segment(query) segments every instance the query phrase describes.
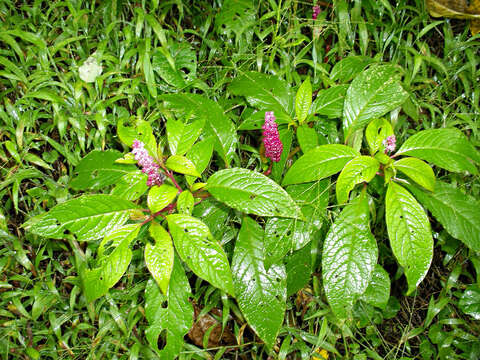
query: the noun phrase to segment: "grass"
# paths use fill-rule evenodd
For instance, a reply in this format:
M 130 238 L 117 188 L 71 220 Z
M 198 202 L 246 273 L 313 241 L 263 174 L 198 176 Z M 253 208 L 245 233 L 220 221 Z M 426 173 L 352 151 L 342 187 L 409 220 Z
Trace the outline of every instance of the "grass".
M 448 125 L 462 129 L 476 146 L 480 145 L 479 125 L 479 35 L 472 37 L 464 20 L 430 19 L 422 0 L 321 2 L 322 13 L 313 22 L 311 1 L 244 1 L 227 8 L 227 2 L 213 1 L 29 1 L 0 0 L 0 271 L 0 356 L 4 359 L 126 359 L 157 358 L 145 339 L 146 324 L 143 294 L 149 277 L 140 248 L 134 250 L 133 261 L 124 277 L 107 296 L 87 305 L 76 278 L 77 262 L 74 249 L 77 245 L 88 255 L 94 251 L 95 244 L 76 244 L 74 239 L 48 240 L 25 234 L 21 224 L 29 218 L 76 195 L 67 185 L 74 167 L 85 154 L 94 149 L 124 149 L 115 133 L 118 119 L 141 118 L 150 121 L 158 133 L 163 132 L 163 121 L 168 112 L 153 95 L 180 91 L 204 93 L 221 104 L 238 126 L 244 117 L 242 100 L 229 94 L 227 87 L 232 78 L 251 69 L 283 77 L 294 86 L 300 84 L 304 75 L 310 73 L 314 90 L 332 83 L 328 75 L 337 61 L 347 56 L 363 55 L 402 66 L 405 86 L 410 95 L 408 111 L 390 114 L 399 139 L 419 130 Z M 372 307 L 359 308 L 356 324 L 338 324 L 328 308 L 319 278 L 314 276 L 308 286 L 289 299 L 287 315 L 275 356 L 280 359 L 307 358 L 322 344 L 332 358 L 373 359 L 480 359 L 480 323 L 462 312 L 457 303 L 468 283 L 480 282 L 480 259 L 438 228 L 435 264 L 414 297 L 403 297 L 401 280 L 395 282 L 388 308 L 383 312 Z M 202 315 L 208 313 L 228 327 L 239 343 L 228 341 L 204 349 L 197 339 L 189 339 L 180 359 L 267 359 L 267 351 L 247 326 L 233 299 L 222 298 L 209 286 L 190 277 L 195 300 Z M 149 55 L 161 48 L 168 52 L 166 58 L 177 63 L 181 79 L 172 80 L 167 72 L 149 76 Z M 94 51 L 102 60 L 103 71 L 97 83 L 86 84 L 78 78 L 78 68 Z M 478 175 L 473 177 L 440 173 L 479 199 L 480 185 Z M 242 131 L 243 149 L 256 146 L 256 134 Z M 384 263 L 394 281 L 399 279 L 392 261 Z M 188 64 L 181 63 L 174 50 L 183 49 L 182 58 L 194 57 Z M 248 165 L 250 153 L 242 149 L 236 156 Z M 384 227 L 374 229 L 377 239 L 386 239 Z M 327 136 L 337 136 L 327 128 Z

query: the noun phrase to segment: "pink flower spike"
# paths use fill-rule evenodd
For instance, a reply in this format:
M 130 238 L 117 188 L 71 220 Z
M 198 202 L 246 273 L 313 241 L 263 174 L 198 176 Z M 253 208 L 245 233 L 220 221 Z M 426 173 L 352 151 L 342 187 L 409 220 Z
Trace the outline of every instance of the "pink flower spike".
M 312 19 L 315 20 L 316 20 L 321 10 L 320 11 L 320 6 L 316 5 L 314 7 L 313 5 L 313 10 Z
M 279 138 L 279 135 L 277 125 L 275 121 L 275 117 L 273 112 L 265 112 L 265 121 L 262 127 L 263 131 L 263 141 L 265 148 L 265 156 L 275 162 L 281 161 L 280 160 L 283 149 L 283 145 Z
M 385 153 L 394 151 L 396 147 L 396 139 L 394 135 L 390 135 L 392 136 L 388 136 L 383 142 L 383 146 L 385 147 Z
M 148 175 L 147 186 L 162 185 L 164 180 L 164 175 L 159 172 L 159 165 L 155 161 L 148 153 L 148 152 L 144 147 L 144 143 L 134 139 L 132 152 L 137 160 L 139 166 L 142 168 L 142 172 Z

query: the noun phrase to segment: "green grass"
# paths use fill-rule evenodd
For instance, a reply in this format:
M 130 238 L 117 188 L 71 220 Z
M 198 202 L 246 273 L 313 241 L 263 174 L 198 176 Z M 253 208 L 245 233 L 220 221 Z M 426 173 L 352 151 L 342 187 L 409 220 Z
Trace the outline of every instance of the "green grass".
M 405 86 L 410 95 L 408 111 L 392 112 L 390 119 L 400 139 L 420 129 L 454 125 L 464 131 L 476 146 L 480 146 L 479 119 L 480 36 L 471 37 L 465 21 L 430 18 L 422 0 L 393 2 L 368 0 L 338 1 L 324 7 L 316 22 L 311 19 L 311 1 L 254 1 L 252 6 L 233 8 L 230 17 L 220 1 L 29 1 L 0 0 L 0 227 L 0 358 L 5 359 L 156 359 L 145 338 L 144 289 L 149 278 L 141 248 L 134 249 L 133 261 L 123 279 L 104 297 L 88 305 L 76 278 L 79 253 L 92 254 L 97 244 L 77 244 L 74 239 L 50 240 L 25 234 L 22 222 L 78 194 L 67 187 L 74 167 L 85 154 L 94 149 L 124 149 L 116 134 L 118 119 L 143 118 L 151 123 L 156 133 L 162 133 L 169 112 L 153 95 L 162 93 L 189 92 L 202 93 L 220 103 L 237 125 L 245 118 L 244 100 L 235 97 L 226 90 L 231 80 L 249 69 L 277 75 L 298 86 L 307 72 L 316 91 L 332 83 L 328 75 L 337 61 L 350 55 L 363 55 L 402 66 Z M 309 285 L 288 301 L 286 319 L 275 353 L 279 359 L 308 358 L 323 343 L 331 358 L 368 359 L 480 359 L 480 323 L 462 311 L 458 304 L 467 284 L 480 283 L 480 255 L 471 253 L 439 227 L 435 233 L 437 245 L 433 267 L 414 297 L 403 297 L 401 284 L 392 289 L 392 298 L 386 311 L 359 307 L 355 325 L 338 324 L 328 308 L 320 281 L 315 275 Z M 206 315 L 211 309 L 242 343 L 204 349 L 189 339 L 180 359 L 267 359 L 266 349 L 248 328 L 234 300 L 223 298 L 210 286 L 189 274 L 195 301 Z M 180 65 L 181 81 L 173 82 L 167 74 L 150 76 L 148 56 L 160 47 L 167 50 L 172 61 L 179 61 L 174 52 L 178 44 L 195 59 L 188 66 Z M 94 52 L 100 57 L 104 71 L 96 83 L 85 84 L 78 76 L 78 67 Z M 243 142 L 236 156 L 244 167 L 259 161 L 259 155 L 249 152 L 258 145 L 258 133 L 239 130 Z M 480 178 L 439 172 L 439 178 L 445 177 L 479 199 Z M 384 264 L 394 281 L 400 279 L 392 258 Z M 377 239 L 386 239 L 386 230 L 380 226 L 374 230 Z M 325 135 L 335 138 L 337 129 L 324 128 Z

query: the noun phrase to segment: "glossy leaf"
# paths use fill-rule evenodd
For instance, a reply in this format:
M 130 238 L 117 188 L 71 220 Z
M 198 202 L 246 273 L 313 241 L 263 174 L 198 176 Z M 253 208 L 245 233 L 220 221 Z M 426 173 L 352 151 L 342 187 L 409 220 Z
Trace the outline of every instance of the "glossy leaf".
M 300 124 L 304 122 L 309 112 L 312 101 L 312 87 L 310 82 L 310 78 L 308 75 L 305 81 L 301 85 L 298 90 L 295 99 L 295 110 L 297 119 Z
M 358 156 L 347 163 L 341 172 L 337 180 L 336 187 L 336 192 L 337 202 L 340 204 L 347 202 L 351 190 L 358 184 L 366 181 L 367 183 L 373 179 L 381 164 L 374 158 L 367 156 Z
M 206 188 L 215 198 L 231 207 L 249 214 L 254 214 L 262 216 L 275 216 L 279 217 L 304 218 L 299 208 L 285 190 L 272 180 L 260 173 L 241 168 L 234 168 L 219 171 L 214 174 L 208 179 Z
M 429 193 L 425 192 L 412 186 L 409 188 L 420 202 L 432 213 L 435 218 L 447 231 L 451 235 L 455 238 L 460 240 L 470 248 L 475 251 L 480 251 L 480 202 L 476 199 L 470 196 L 465 195 L 462 191 L 443 182 L 437 181 L 434 193 Z
M 355 77 L 359 73 L 364 70 L 366 66 L 367 66 L 374 61 L 372 58 L 365 56 L 348 56 L 335 63 L 330 73 L 330 78 L 334 81 L 338 81 L 342 83 L 346 83 Z
M 110 195 L 85 195 L 57 205 L 48 212 L 40 217 L 36 223 L 30 224 L 29 229 L 32 233 L 46 237 L 59 238 L 63 238 L 65 230 L 72 232 L 82 241 L 86 241 L 98 239 L 102 237 L 112 230 L 120 226 L 126 222 L 129 216 L 130 211 L 139 207 L 137 205 L 127 200 Z
M 162 50 L 158 49 L 153 53 L 152 60 L 152 69 L 156 72 L 169 84 L 177 88 L 181 88 L 185 87 L 187 81 L 195 77 L 197 65 L 196 62 L 196 53 L 192 50 L 187 42 L 174 42 L 169 44 L 167 53 Z
M 152 279 L 148 281 L 145 291 L 145 315 L 149 324 L 145 331 L 145 335 L 151 347 L 156 350 L 160 359 L 171 360 L 176 359 L 182 349 L 184 342 L 184 337 L 193 324 L 193 307 L 189 299 L 191 292 L 190 286 L 181 262 L 178 258 L 174 258 L 174 263 L 171 275 L 168 296 L 162 295 L 158 286 Z M 166 333 L 166 344 L 161 351 L 158 348 L 158 337 L 164 330 Z M 165 308 L 165 300 L 168 304 Z
M 461 310 L 466 314 L 471 315 L 475 320 L 480 320 L 480 286 L 475 284 L 467 287 L 460 299 L 458 305 Z
M 148 176 L 144 173 L 139 170 L 132 172 L 125 175 L 118 181 L 117 180 L 116 185 L 112 190 L 110 194 L 131 201 L 139 199 L 148 189 L 147 182 Z
M 184 155 L 193 145 L 200 135 L 205 123 L 205 119 L 201 119 L 194 121 L 190 123 L 185 123 L 180 120 L 168 119 L 166 126 L 169 147 L 172 154 L 175 155 Z
M 183 174 L 197 177 L 201 176 L 196 169 L 194 164 L 187 158 L 183 156 L 179 155 L 172 155 L 166 160 L 165 166 L 169 169 L 175 172 Z
M 70 185 L 74 190 L 87 190 L 85 189 L 95 190 L 102 189 L 119 181 L 120 178 L 130 172 L 135 170 L 135 166 L 115 163 L 116 160 L 122 157 L 121 153 L 115 150 L 108 150 L 106 151 L 92 151 L 81 160 L 75 168 L 74 173 L 75 177 L 71 180 Z
M 365 133 L 365 137 L 366 139 L 372 155 L 381 149 L 384 149 L 383 142 L 390 136 L 394 135 L 393 129 L 391 123 L 381 117 L 380 119 L 376 119 L 370 122 L 367 127 Z
M 172 236 L 178 253 L 182 259 L 192 270 L 195 274 L 231 295 L 234 295 L 231 270 L 227 257 L 222 247 L 212 236 L 207 226 L 200 220 L 188 215 L 179 214 L 167 215 L 170 232 Z
M 196 119 L 206 119 L 204 131 L 207 137 L 213 136 L 215 140 L 214 148 L 228 166 L 235 152 L 237 138 L 234 125 L 230 119 L 224 115 L 223 110 L 218 103 L 198 94 L 169 94 L 160 96 L 165 101 L 168 108 L 177 112 L 177 114 L 184 116 L 190 114 Z
M 331 176 L 342 170 L 347 163 L 355 157 L 361 155 L 357 151 L 350 147 L 338 144 L 329 144 L 319 146 L 309 151 L 298 159 L 291 167 L 284 177 L 282 185 L 296 184 L 318 180 Z
M 345 98 L 348 87 L 348 85 L 341 85 L 337 86 L 334 86 L 327 89 L 320 90 L 317 94 L 316 98 L 312 106 L 312 112 L 316 114 L 326 116 L 329 118 L 341 118 L 343 111 Z
M 424 130 L 419 132 L 407 139 L 395 155 L 407 155 L 416 157 L 432 163 L 447 170 L 457 172 L 467 171 L 473 174 L 478 174 L 478 171 L 474 163 L 480 164 L 480 154 L 460 130 L 453 128 L 436 129 Z
M 270 350 L 273 346 L 278 333 L 283 322 L 286 305 L 286 276 L 284 264 L 274 264 L 267 273 L 264 267 L 263 260 L 263 230 L 255 221 L 248 217 L 243 217 L 242 226 L 236 243 L 232 263 L 235 290 L 238 304 L 248 323 L 255 332 L 265 343 Z
M 285 262 L 287 277 L 287 297 L 295 293 L 300 290 L 309 283 L 311 277 L 312 271 L 312 248 L 311 243 L 301 249 L 296 251 L 289 255 L 285 258 Z
M 191 192 L 187 190 L 183 190 L 178 197 L 177 202 L 177 209 L 179 213 L 184 214 L 191 215 L 193 210 L 194 204 L 194 198 Z
M 147 201 L 148 207 L 153 214 L 163 209 L 173 201 L 178 193 L 178 189 L 172 186 L 165 184 L 160 185 L 162 186 L 154 186 L 150 188 L 148 195 Z
M 371 305 L 375 306 L 384 310 L 386 308 L 388 301 L 390 297 L 390 279 L 388 274 L 381 266 L 377 264 L 373 272 L 372 278 L 366 290 L 362 296 L 361 299 Z
M 147 243 L 145 247 L 145 262 L 148 269 L 160 288 L 163 294 L 167 294 L 168 286 L 169 284 L 174 261 L 174 251 L 172 241 L 169 234 L 162 226 L 155 222 L 152 222 L 149 229 L 150 236 L 155 240 L 155 244 Z
M 398 68 L 393 65 L 374 65 L 355 77 L 347 91 L 345 99 L 343 118 L 343 128 L 346 140 L 356 131 L 363 128 L 371 120 L 382 116 L 400 106 L 407 99 L 408 95 L 406 91 L 401 87 Z
M 214 140 L 213 136 L 208 138 L 194 144 L 192 148 L 187 152 L 186 156 L 194 165 L 197 171 L 201 174 L 206 169 L 210 162 L 213 152 Z M 186 177 L 188 184 L 193 184 L 196 178 L 188 175 Z
M 304 124 L 304 125 L 298 127 L 296 133 L 298 142 L 303 153 L 305 153 L 315 148 L 319 145 L 318 142 L 318 136 L 314 128 L 310 128 L 308 125 Z
M 435 175 L 432 169 L 428 164 L 423 161 L 419 159 L 410 157 L 406 157 L 401 159 L 393 163 L 394 168 L 400 171 L 406 175 L 415 182 L 426 189 L 430 191 L 434 191 L 435 183 Z
M 426 275 L 431 263 L 433 255 L 433 240 L 429 222 L 424 210 L 411 194 L 403 187 L 395 183 L 391 182 L 388 186 L 386 197 L 386 221 L 388 233 L 392 250 L 399 264 L 403 267 L 408 283 L 408 289 L 407 294 L 411 294 Z
M 365 292 L 372 277 L 377 259 L 378 251 L 376 241 L 370 231 L 368 200 L 363 196 L 346 205 L 329 230 L 323 246 L 322 261 L 323 282 L 327 299 L 334 313 L 340 319 L 351 318 L 351 311 L 356 300 Z

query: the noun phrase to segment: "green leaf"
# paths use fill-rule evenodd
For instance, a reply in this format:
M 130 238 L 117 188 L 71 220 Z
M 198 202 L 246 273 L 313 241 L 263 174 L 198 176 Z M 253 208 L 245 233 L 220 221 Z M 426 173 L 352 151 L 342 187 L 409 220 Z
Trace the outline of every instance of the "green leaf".
M 435 177 L 434 173 L 432 169 L 428 164 L 423 161 L 419 159 L 410 157 L 406 157 L 397 161 L 393 164 L 394 168 L 401 171 L 411 179 L 426 189 L 434 192 L 435 182 Z
M 360 153 L 352 148 L 344 145 L 336 144 L 329 144 L 319 146 L 309 151 L 298 159 L 292 166 L 286 174 L 283 180 L 282 186 L 293 184 L 315 181 L 331 176 L 343 169 L 346 164 L 355 157 L 360 155 Z
M 225 205 L 211 197 L 203 200 L 201 203 L 194 207 L 193 216 L 201 218 L 203 222 L 207 225 L 212 234 L 215 239 L 222 239 L 226 231 L 226 225 L 229 221 L 229 213 L 231 210 Z
M 285 258 L 285 262 L 287 277 L 287 296 L 291 296 L 308 284 L 310 280 L 312 271 L 312 248 L 311 243 L 299 250 L 294 252 L 290 255 Z
M 130 243 L 135 239 L 140 228 L 138 225 L 135 231 L 129 231 L 127 236 L 120 240 L 118 244 L 110 255 L 105 258 L 100 258 L 101 266 L 92 270 L 87 270 L 81 276 L 83 282 L 84 292 L 88 302 L 90 302 L 106 294 L 110 288 L 114 286 L 121 278 L 127 269 L 132 257 L 132 252 L 129 248 Z
M 262 174 L 247 169 L 239 168 L 220 170 L 214 174 L 208 179 L 206 188 L 215 198 L 231 207 L 249 214 L 255 214 L 261 216 L 272 216 L 298 218 L 302 220 L 303 216 L 299 208 L 285 190 L 272 180 Z
M 453 128 L 423 130 L 408 138 L 395 155 L 395 156 L 404 155 L 414 156 L 434 164 L 447 170 L 457 172 L 467 171 L 473 174 L 478 174 L 478 170 L 473 163 L 480 163 L 480 154 L 460 130 Z
M 321 229 L 325 217 L 325 213 L 328 203 L 330 182 L 326 180 L 303 184 L 291 185 L 286 188 L 287 193 L 292 197 L 301 209 L 302 213 L 307 221 L 302 221 L 297 219 L 281 218 L 273 217 L 267 220 L 265 228 L 264 249 L 265 257 L 265 266 L 268 271 L 271 264 L 278 263 L 283 259 L 286 254 L 294 250 L 300 249 L 310 242 L 317 231 Z
M 274 76 L 255 72 L 246 72 L 233 80 L 228 89 L 232 94 L 245 97 L 251 106 L 260 110 L 269 111 L 274 111 L 276 117 L 278 122 L 287 122 L 288 123 L 292 121 L 291 117 L 293 110 L 293 101 L 294 95 L 288 83 L 284 80 Z
M 336 62 L 330 73 L 330 78 L 334 81 L 338 81 L 342 83 L 348 82 L 359 73 L 365 69 L 365 67 L 374 61 L 372 58 L 365 56 L 348 56 L 337 62 Z
M 192 270 L 195 274 L 211 283 L 212 285 L 221 289 L 234 297 L 234 294 L 231 271 L 227 257 L 222 247 L 212 236 L 207 226 L 200 220 L 188 215 L 179 214 L 167 215 L 170 232 L 174 240 L 175 248 L 182 259 Z
M 164 360 L 175 360 L 182 350 L 184 342 L 184 337 L 192 326 L 194 313 L 192 303 L 188 300 L 191 295 L 191 291 L 189 283 L 182 265 L 179 259 L 175 257 L 169 287 L 168 296 L 162 295 L 158 286 L 153 280 L 148 280 L 145 292 L 145 315 L 148 321 L 149 325 L 145 331 L 145 335 L 151 347 L 157 351 L 160 359 Z M 166 333 L 166 344 L 162 350 L 158 350 L 158 337 L 164 330 Z M 164 306 L 167 300 L 167 307 Z
M 346 205 L 331 227 L 326 237 L 323 248 L 322 259 L 323 282 L 327 299 L 334 313 L 340 319 L 351 318 L 351 311 L 356 300 L 365 292 L 371 279 L 377 259 L 378 251 L 375 239 L 371 233 L 369 223 L 369 208 L 367 198 L 363 195 L 353 202 Z
M 272 171 L 271 176 L 274 181 L 278 183 L 283 176 L 285 165 L 287 161 L 290 151 L 293 138 L 293 131 L 287 128 L 279 129 L 279 138 L 283 145 L 283 150 L 279 162 L 273 162 Z
M 150 57 L 150 53 L 146 51 L 145 51 L 143 55 L 143 68 L 145 79 L 147 86 L 149 92 L 152 97 L 155 98 L 157 97 L 157 90 L 156 86 L 155 77 L 151 63 Z
M 276 337 L 283 322 L 286 305 L 286 276 L 284 264 L 274 264 L 267 273 L 264 267 L 263 260 L 263 230 L 255 221 L 248 217 L 243 217 L 242 226 L 236 243 L 232 263 L 232 270 L 234 277 L 234 284 L 238 304 L 248 323 L 255 332 L 265 343 L 270 350 L 274 346 Z
M 462 295 L 459 301 L 458 305 L 461 310 L 466 314 L 471 315 L 475 320 L 480 320 L 480 286 L 474 284 L 468 286 Z
M 408 283 L 408 289 L 407 294 L 411 294 L 426 275 L 431 263 L 433 255 L 433 241 L 429 222 L 427 216 L 422 208 L 411 194 L 403 187 L 395 183 L 391 182 L 388 186 L 386 197 L 386 221 L 388 233 L 392 250 L 399 264 L 403 267 Z
M 186 81 L 193 79 L 196 75 L 196 70 L 197 66 L 196 61 L 196 54 L 187 43 L 172 42 L 168 47 L 168 53 L 165 53 L 163 49 L 158 48 L 153 54 L 152 59 L 152 69 L 156 72 L 169 84 L 179 89 L 186 86 Z M 184 72 L 188 69 L 188 73 Z
M 187 158 L 183 156 L 179 155 L 172 155 L 166 160 L 165 166 L 169 169 L 175 172 L 183 174 L 197 177 L 201 177 L 201 174 L 195 169 L 195 165 Z
M 130 224 L 124 225 L 113 230 L 108 233 L 102 240 L 97 250 L 97 258 L 102 261 L 103 261 L 104 252 L 109 253 L 120 244 L 127 238 L 133 240 L 132 236 L 136 236 L 138 234 L 140 225 L 138 222 L 134 224 Z
M 208 138 L 194 144 L 192 148 L 187 152 L 186 156 L 194 165 L 198 172 L 201 173 L 206 169 L 210 162 L 213 152 L 214 140 L 213 136 Z M 194 182 L 196 178 L 191 176 L 186 176 L 187 181 L 190 185 Z
M 150 236 L 155 240 L 155 244 L 147 243 L 145 247 L 145 262 L 148 269 L 163 293 L 167 295 L 168 286 L 169 284 L 174 261 L 174 251 L 172 241 L 169 234 L 162 226 L 155 222 L 152 222 L 149 229 Z
M 178 193 L 178 189 L 172 186 L 165 184 L 160 185 L 162 186 L 155 186 L 151 187 L 148 194 L 147 203 L 149 208 L 152 213 L 155 213 L 163 209 L 173 201 Z
M 377 171 L 379 170 L 380 164 L 375 158 L 368 156 L 358 156 L 347 163 L 341 172 L 337 180 L 336 187 L 336 192 L 337 202 L 340 204 L 347 202 L 349 197 L 350 191 L 358 184 L 364 182 L 370 182 L 375 176 Z
M 326 116 L 329 118 L 340 118 L 343 112 L 345 96 L 349 85 L 340 85 L 338 86 L 334 86 L 327 89 L 320 90 L 317 94 L 316 98 L 312 106 L 312 113 Z
M 169 118 L 166 124 L 167 135 L 169 147 L 172 154 L 175 155 L 184 155 L 193 145 L 200 135 L 205 123 L 205 119 L 196 120 L 188 124 L 185 123 L 180 120 L 176 120 Z
M 116 160 L 122 157 L 121 153 L 115 150 L 99 151 L 96 150 L 91 152 L 79 162 L 74 171 L 75 177 L 71 180 L 70 185 L 74 190 L 97 190 L 105 188 L 107 186 L 117 183 L 121 177 L 136 169 L 136 166 L 115 163 Z
M 194 198 L 191 192 L 187 190 L 183 190 L 178 197 L 177 202 L 177 208 L 178 212 L 182 214 L 191 215 L 193 210 L 194 204 Z
M 234 125 L 230 119 L 224 115 L 223 110 L 219 104 L 201 95 L 195 94 L 169 94 L 160 96 L 165 101 L 168 108 L 177 112 L 177 114 L 184 116 L 190 114 L 195 118 L 206 120 L 204 131 L 207 137 L 213 136 L 215 140 L 214 149 L 220 155 L 228 166 L 235 153 L 237 138 Z
M 100 195 L 85 195 L 62 203 L 55 206 L 47 213 L 38 218 L 36 223 L 30 225 L 29 229 L 32 233 L 46 237 L 57 238 L 64 238 L 64 230 L 68 230 L 76 235 L 80 241 L 86 241 L 99 239 L 109 232 L 125 223 L 128 220 L 130 211 L 134 209 L 139 209 L 137 205 L 127 200 L 110 195 L 98 194 Z
M 398 68 L 393 65 L 373 65 L 368 69 L 359 74 L 352 82 L 346 93 L 343 116 L 343 128 L 346 140 L 356 131 L 363 128 L 372 119 L 380 117 L 400 106 L 407 99 L 408 95 L 401 85 L 399 79 Z
M 457 188 L 443 182 L 437 181 L 435 187 L 435 191 L 432 193 L 425 192 L 412 186 L 409 188 L 415 196 L 433 215 L 447 231 L 451 235 L 455 238 L 460 240 L 470 248 L 475 251 L 480 251 L 480 202 L 476 199 L 463 193 Z
M 383 142 L 390 136 L 394 135 L 393 129 L 391 124 L 386 120 L 382 118 L 373 120 L 369 123 L 365 131 L 365 135 L 368 145 L 370 149 L 370 152 L 373 156 L 379 149 L 384 149 Z
M 377 264 L 373 272 L 372 278 L 366 290 L 362 296 L 361 299 L 369 304 L 385 310 L 387 304 L 390 297 L 390 279 L 388 274 L 381 266 Z
M 311 128 L 305 124 L 298 127 L 296 133 L 298 142 L 303 153 L 305 153 L 315 148 L 319 145 L 318 142 L 318 136 L 314 128 Z
M 118 181 L 117 180 L 116 185 L 112 190 L 110 194 L 131 201 L 139 199 L 148 189 L 147 182 L 148 176 L 139 170 L 132 172 L 125 175 Z
M 309 112 L 312 101 L 312 87 L 310 82 L 310 78 L 308 75 L 307 77 L 298 89 L 295 100 L 295 109 L 297 120 L 301 125 L 305 120 Z

